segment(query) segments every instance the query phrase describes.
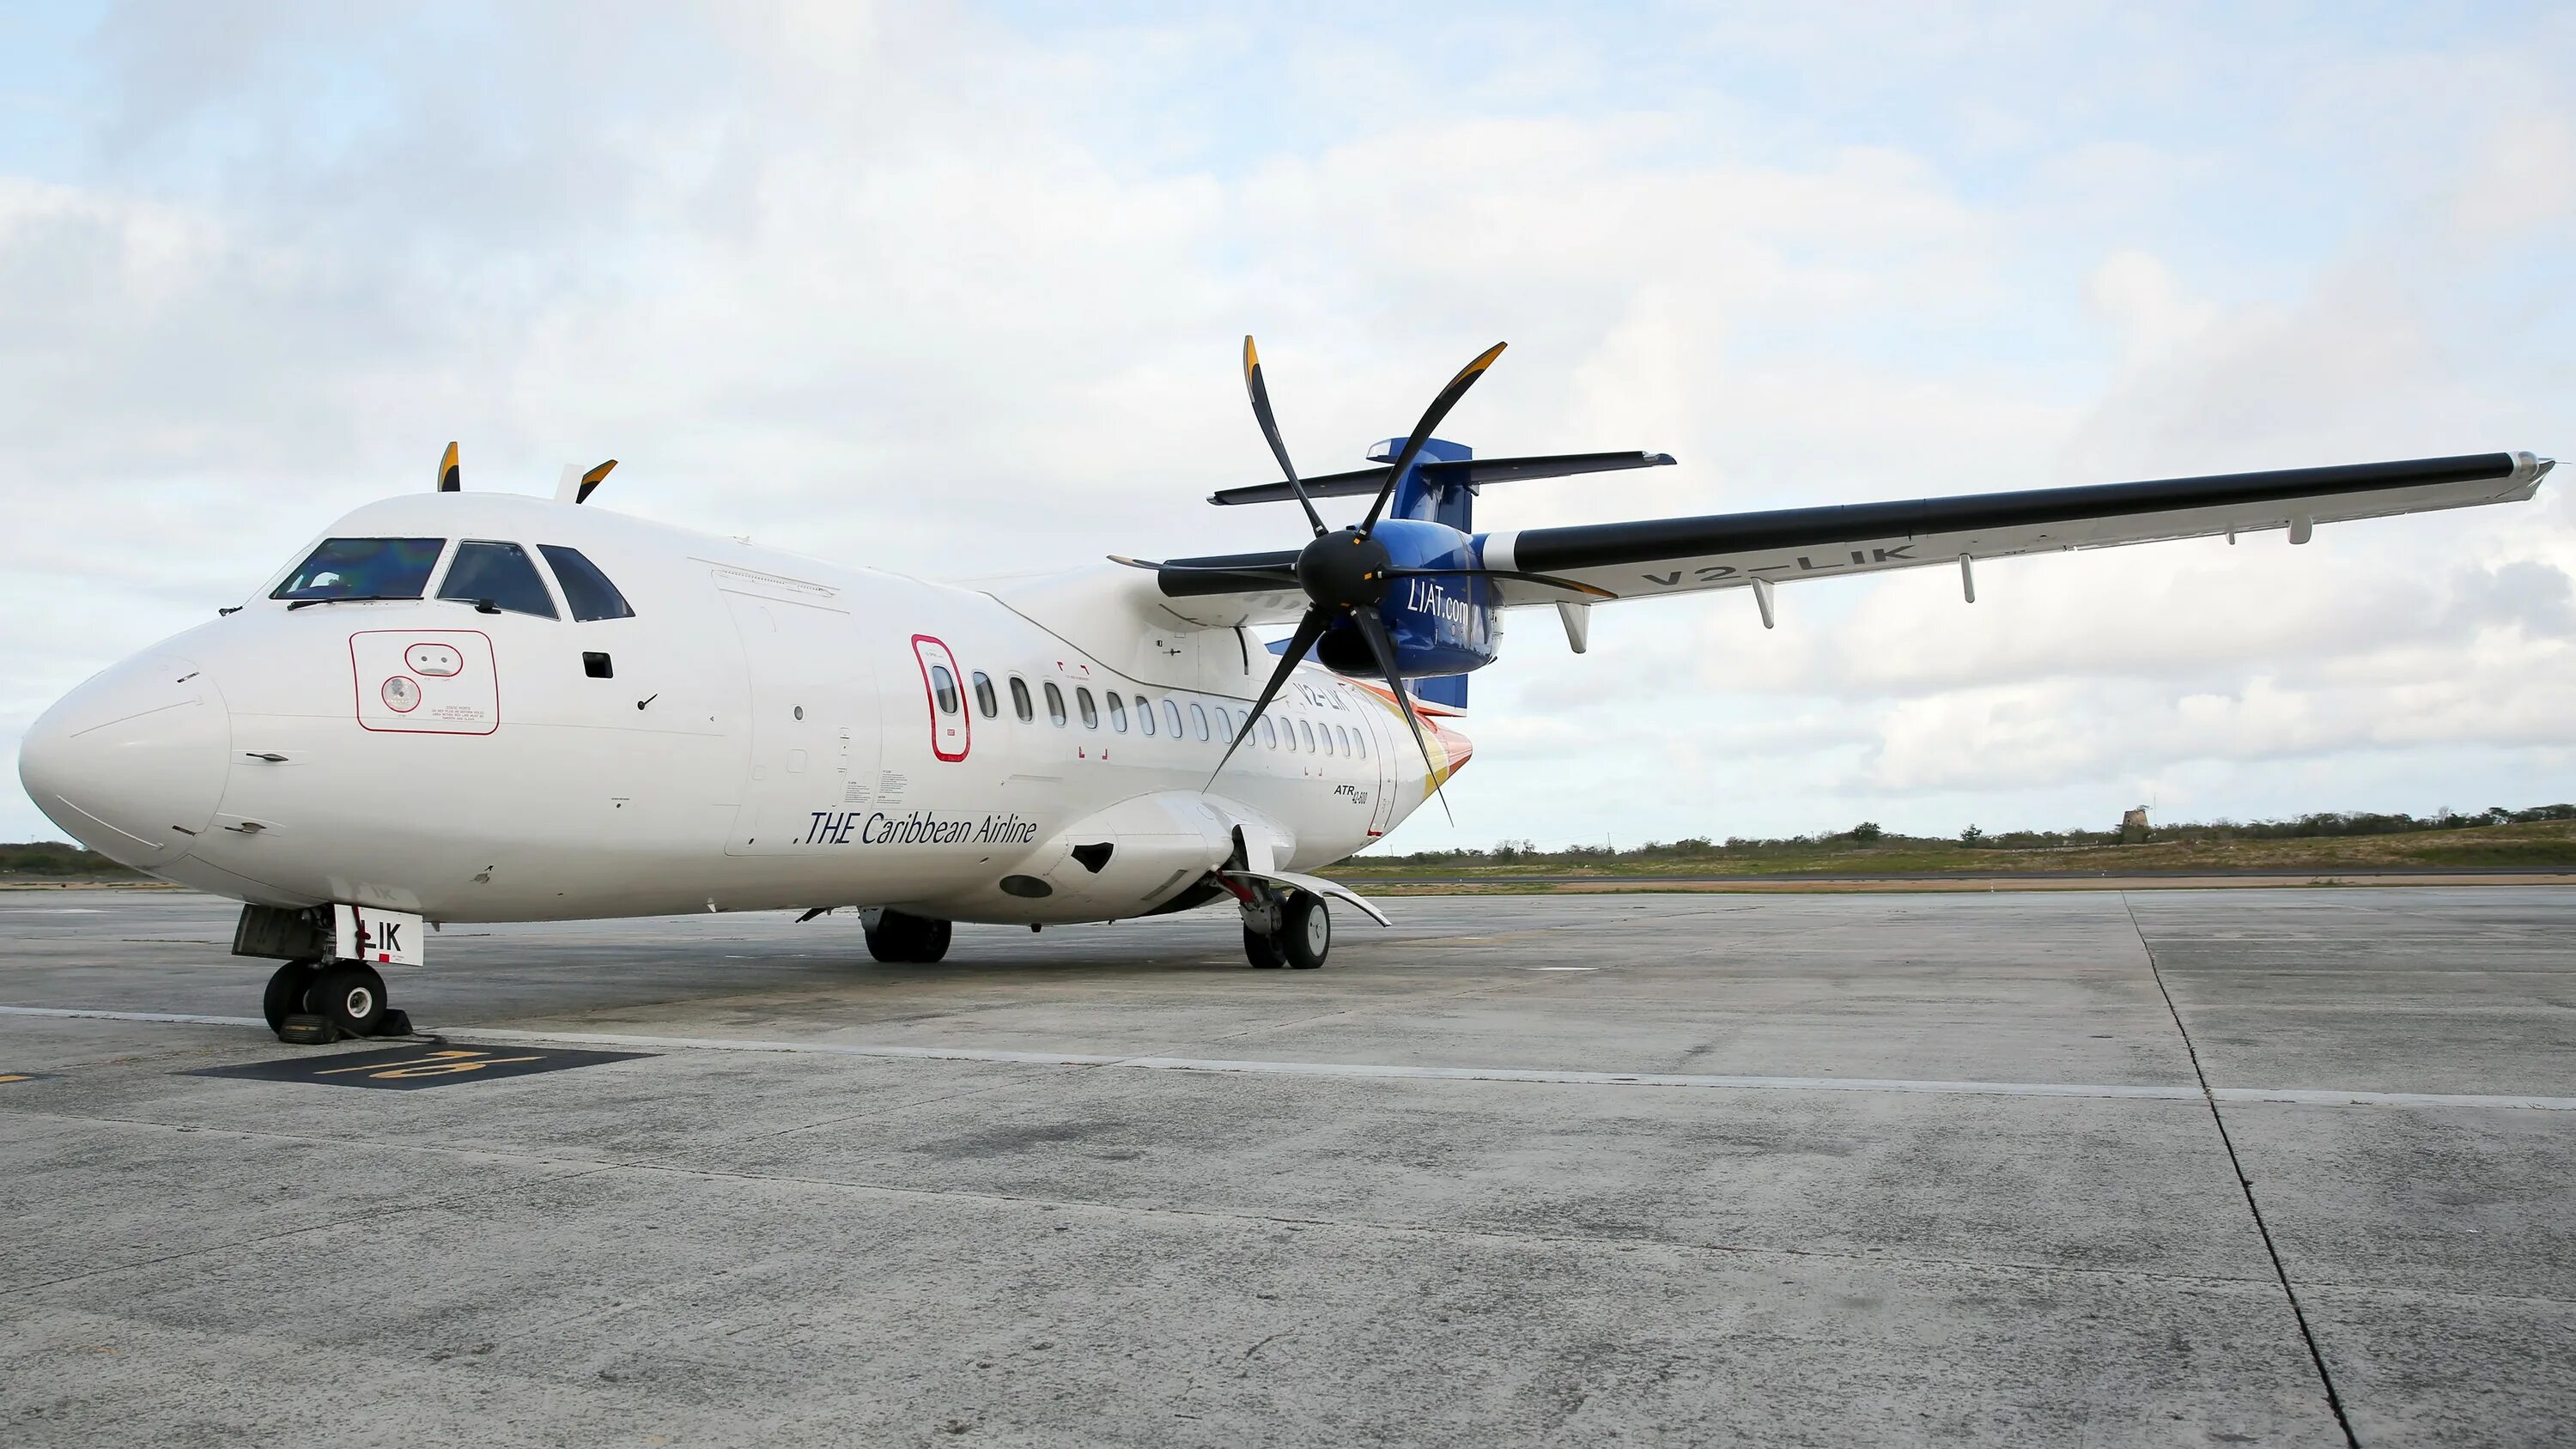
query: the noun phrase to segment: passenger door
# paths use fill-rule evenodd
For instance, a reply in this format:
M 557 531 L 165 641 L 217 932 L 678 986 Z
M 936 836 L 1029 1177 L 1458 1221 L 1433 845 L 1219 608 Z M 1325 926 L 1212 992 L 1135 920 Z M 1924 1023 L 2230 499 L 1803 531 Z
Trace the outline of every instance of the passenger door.
M 1372 798 L 1367 835 L 1373 839 L 1384 835 L 1390 827 L 1398 781 L 1399 753 L 1413 750 L 1408 730 L 1372 694 L 1355 694 L 1358 728 L 1366 734 L 1376 775 L 1376 789 Z
M 965 701 L 966 680 L 946 644 L 933 636 L 915 634 L 910 641 L 920 675 L 922 695 L 928 714 L 932 754 L 940 762 L 959 763 L 969 758 L 972 742 L 971 716 Z

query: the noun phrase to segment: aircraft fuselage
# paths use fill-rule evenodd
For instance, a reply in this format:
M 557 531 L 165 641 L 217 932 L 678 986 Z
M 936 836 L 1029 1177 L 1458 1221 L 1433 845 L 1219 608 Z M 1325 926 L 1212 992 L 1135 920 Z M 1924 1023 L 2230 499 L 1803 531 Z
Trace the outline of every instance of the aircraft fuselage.
M 1426 762 L 1381 694 L 1315 667 L 1303 670 L 1211 788 L 1210 774 L 1273 660 L 1247 632 L 1135 615 L 1120 569 L 1047 582 L 1043 611 L 991 592 L 854 569 L 536 498 L 452 493 L 386 499 L 336 522 L 324 538 L 438 539 L 443 579 L 468 541 L 577 550 L 615 583 L 632 616 L 576 620 L 569 582 L 545 573 L 554 617 L 439 598 L 294 604 L 263 589 L 240 609 L 168 640 L 82 685 L 30 730 L 21 772 L 41 807 L 92 848 L 159 876 L 262 906 L 356 903 L 451 923 L 858 905 L 966 921 L 1054 922 L 1130 918 L 1180 900 L 1230 857 L 1255 869 L 1307 870 L 1350 854 L 1395 825 L 1426 797 Z M 1465 741 L 1443 731 L 1441 773 L 1463 761 Z

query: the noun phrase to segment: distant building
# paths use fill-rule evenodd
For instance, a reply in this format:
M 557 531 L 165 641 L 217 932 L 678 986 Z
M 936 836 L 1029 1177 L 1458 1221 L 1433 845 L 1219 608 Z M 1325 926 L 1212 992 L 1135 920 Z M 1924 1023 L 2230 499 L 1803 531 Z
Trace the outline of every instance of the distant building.
M 2119 843 L 2123 845 L 2145 843 L 2149 837 L 2148 812 L 2143 806 L 2123 812 L 2119 830 Z

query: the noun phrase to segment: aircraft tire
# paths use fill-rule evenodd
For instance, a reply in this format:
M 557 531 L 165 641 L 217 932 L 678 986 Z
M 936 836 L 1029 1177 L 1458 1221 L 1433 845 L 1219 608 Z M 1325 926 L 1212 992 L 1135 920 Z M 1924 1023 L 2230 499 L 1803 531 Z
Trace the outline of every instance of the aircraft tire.
M 893 911 L 881 912 L 877 927 L 864 931 L 867 947 L 873 959 L 889 964 L 931 964 L 943 959 L 950 944 L 953 926 L 949 921 L 916 917 Z
M 282 1030 L 286 1017 L 305 1012 L 305 998 L 321 964 L 317 960 L 301 959 L 284 962 L 270 978 L 263 995 L 263 1015 L 273 1033 Z
M 1250 965 L 1258 969 L 1281 969 L 1288 964 L 1277 937 L 1247 925 L 1244 929 L 1244 950 Z
M 1323 899 L 1313 894 L 1299 892 L 1289 897 L 1282 910 L 1282 928 L 1277 938 L 1288 965 L 1295 969 L 1317 969 L 1324 965 L 1330 949 L 1331 931 L 1329 912 Z
M 922 922 L 925 928 L 917 938 L 916 953 L 912 959 L 920 964 L 932 964 L 943 960 L 951 943 L 953 923 L 946 920 Z
M 373 1036 L 383 1023 L 388 1008 L 385 984 L 380 974 L 364 962 L 340 962 L 323 968 L 307 990 L 306 1009 L 348 1036 L 361 1037 Z

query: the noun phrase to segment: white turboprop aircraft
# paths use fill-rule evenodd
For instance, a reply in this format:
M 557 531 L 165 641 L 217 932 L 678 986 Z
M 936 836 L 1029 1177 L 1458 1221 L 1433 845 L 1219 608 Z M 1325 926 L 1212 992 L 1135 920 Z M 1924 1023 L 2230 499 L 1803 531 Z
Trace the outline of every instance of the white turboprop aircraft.
M 247 601 L 90 679 L 40 717 L 23 741 L 20 777 L 42 810 L 85 845 L 141 871 L 244 902 L 233 951 L 282 961 L 263 1003 L 270 1025 L 300 1041 L 408 1031 L 376 967 L 421 963 L 424 928 L 440 924 L 859 906 L 869 951 L 883 961 L 938 961 L 956 921 L 1029 924 L 1116 921 L 1232 898 L 1254 966 L 1320 967 L 1331 944 L 1327 898 L 1386 919 L 1352 891 L 1312 874 L 1396 827 L 1466 761 L 1464 675 L 1494 659 L 1500 609 L 1553 604 L 1577 653 L 1597 601 L 1747 586 L 1769 627 L 1778 582 L 1953 563 L 1972 602 L 1974 559 L 2276 528 L 2303 544 L 2317 523 L 2531 498 L 2551 460 L 2506 453 L 1771 512 L 1475 533 L 1471 502 L 1484 483 L 1668 464 L 1659 453 L 1479 460 L 1430 434 L 1502 348 L 1458 373 L 1408 438 L 1380 446 L 1370 469 L 1301 481 L 1288 460 L 1249 338 L 1242 359 L 1254 414 L 1287 480 L 1215 494 L 1216 504 L 1296 500 L 1313 532 L 1298 550 L 1143 564 L 1129 558 L 1004 587 L 960 587 L 818 561 L 582 507 L 613 463 L 566 475 L 555 498 L 463 493 L 452 443 L 432 492 L 371 503 L 339 520 Z M 1371 496 L 1357 526 L 1328 527 L 1314 498 Z M 1284 647 L 1256 641 L 1252 628 L 1290 624 Z

